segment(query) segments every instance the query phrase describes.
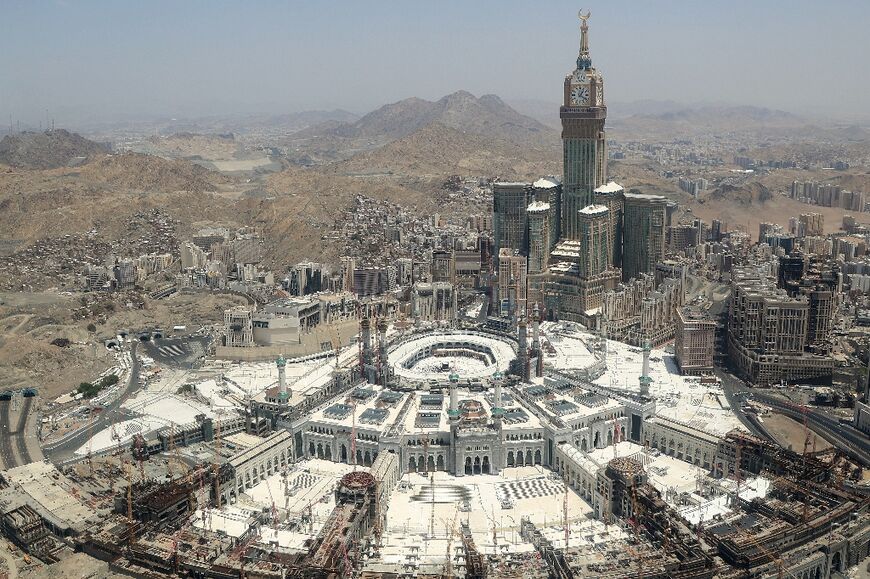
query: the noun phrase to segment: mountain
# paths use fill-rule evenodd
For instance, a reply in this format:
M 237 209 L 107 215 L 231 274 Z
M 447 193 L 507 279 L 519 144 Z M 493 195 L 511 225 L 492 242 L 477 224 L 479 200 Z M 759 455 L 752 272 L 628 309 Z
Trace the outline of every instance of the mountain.
M 88 182 L 134 191 L 187 191 L 200 192 L 213 191 L 230 182 L 226 177 L 198 165 L 180 160 L 170 160 L 151 155 L 135 153 L 126 153 L 118 155 L 107 155 L 93 161 L 80 168 L 79 176 Z
M 716 106 L 712 105 L 694 106 L 675 106 L 676 103 L 654 101 L 647 109 L 640 107 L 632 107 L 628 110 L 638 110 L 638 114 L 627 116 L 612 116 L 607 121 L 612 135 L 617 139 L 652 138 L 659 140 L 673 138 L 688 138 L 699 135 L 722 134 L 741 132 L 754 133 L 776 131 L 789 132 L 808 126 L 809 120 L 785 111 L 753 106 Z
M 724 122 L 783 124 L 803 123 L 807 121 L 798 116 L 784 111 L 752 106 L 706 106 L 697 108 L 686 108 L 654 114 L 648 116 L 662 120 L 669 121 L 712 124 Z
M 500 138 L 524 142 L 529 139 L 537 140 L 551 132 L 550 128 L 535 120 L 519 113 L 495 95 L 484 95 L 478 98 L 466 91 L 458 91 L 433 102 L 414 97 L 380 107 L 352 123 L 323 124 L 315 125 L 296 134 L 296 138 L 315 136 L 319 138 L 332 137 L 386 141 L 402 138 L 432 123 L 438 123 L 447 127 L 492 138 Z
M 344 161 L 352 157 L 384 146 L 435 125 L 479 139 L 487 146 L 547 147 L 558 141 L 558 134 L 554 129 L 516 111 L 495 95 L 484 95 L 478 98 L 466 91 L 458 91 L 433 102 L 414 97 L 380 107 L 351 123 L 322 123 L 293 134 L 284 143 L 291 158 L 304 159 L 307 165 L 322 165 Z
M 512 140 L 490 138 L 472 132 L 462 131 L 438 122 L 433 122 L 412 133 L 376 149 L 359 153 L 346 160 L 321 167 L 321 171 L 347 175 L 391 175 L 401 177 L 423 178 L 439 181 L 449 174 L 484 175 L 510 180 L 531 179 L 544 174 L 554 174 L 560 171 L 559 139 L 555 134 L 546 145 L 523 145 Z
M 78 134 L 62 129 L 39 132 L 24 132 L 13 135 L 8 135 L 0 141 L 0 162 L 15 167 L 33 169 L 48 169 L 66 166 L 79 157 L 89 158 L 109 152 L 108 146 L 87 139 Z

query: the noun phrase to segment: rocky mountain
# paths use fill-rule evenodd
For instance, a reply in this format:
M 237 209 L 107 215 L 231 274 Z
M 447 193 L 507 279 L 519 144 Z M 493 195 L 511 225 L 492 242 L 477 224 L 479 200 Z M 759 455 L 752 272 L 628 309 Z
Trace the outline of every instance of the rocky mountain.
M 558 131 L 516 111 L 495 95 L 484 95 L 478 98 L 466 91 L 458 91 L 435 101 L 411 98 L 383 106 L 352 123 L 325 123 L 313 126 L 290 136 L 284 144 L 291 158 L 305 159 L 305 165 L 342 165 L 328 170 L 347 173 L 396 172 L 420 176 L 413 167 L 418 164 L 424 174 L 460 172 L 499 173 L 507 164 L 497 160 L 506 157 L 512 158 L 507 162 L 525 164 L 527 150 L 535 163 L 538 148 L 551 151 L 559 142 Z M 487 156 L 498 161 L 494 166 L 486 164 Z
M 407 136 L 432 124 L 437 124 L 466 133 L 489 139 L 533 146 L 542 144 L 552 138 L 554 130 L 527 116 L 520 114 L 495 95 L 484 95 L 478 98 L 465 91 L 458 91 L 433 102 L 414 97 L 384 106 L 367 114 L 353 123 L 331 123 L 315 125 L 291 136 L 291 140 L 298 147 L 315 142 L 322 150 L 327 143 L 339 150 L 343 149 L 356 152 L 362 149 L 370 149 Z
M 48 169 L 66 166 L 78 158 L 90 158 L 109 152 L 108 146 L 87 139 L 78 134 L 61 129 L 42 132 L 24 132 L 13 135 L 7 135 L 0 142 L 0 163 L 20 168 L 37 169 Z
M 109 185 L 113 187 L 135 191 L 191 191 L 196 192 L 213 191 L 230 182 L 227 177 L 198 165 L 179 160 L 170 160 L 155 156 L 136 153 L 126 153 L 118 155 L 105 155 L 80 168 L 81 176 L 89 182 Z
M 525 146 L 512 140 L 490 138 L 468 131 L 463 131 L 434 121 L 412 133 L 376 149 L 359 153 L 346 160 L 321 167 L 321 171 L 347 175 L 386 175 L 441 180 L 445 175 L 456 174 L 486 175 L 510 180 L 531 179 L 543 174 L 554 174 L 560 171 L 559 141 L 557 134 L 543 144 Z

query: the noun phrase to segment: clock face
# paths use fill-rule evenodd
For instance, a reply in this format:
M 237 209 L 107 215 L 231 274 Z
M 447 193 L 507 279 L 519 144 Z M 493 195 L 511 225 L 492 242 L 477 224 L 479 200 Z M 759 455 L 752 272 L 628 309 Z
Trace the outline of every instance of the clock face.
M 575 86 L 571 91 L 571 105 L 583 105 L 588 104 L 589 100 L 589 86 Z
M 596 94 L 596 104 L 600 106 L 604 104 L 603 88 L 602 84 L 597 87 Z

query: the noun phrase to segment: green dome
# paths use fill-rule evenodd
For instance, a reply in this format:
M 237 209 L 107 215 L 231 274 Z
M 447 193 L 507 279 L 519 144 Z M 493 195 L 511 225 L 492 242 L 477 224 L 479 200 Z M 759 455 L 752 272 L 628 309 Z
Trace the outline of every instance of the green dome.
M 457 373 L 453 372 L 449 375 L 449 380 L 452 382 L 458 382 L 459 380 L 459 376 Z
M 279 356 L 276 361 L 276 365 L 280 368 L 286 366 L 286 361 L 283 355 L 279 355 Z

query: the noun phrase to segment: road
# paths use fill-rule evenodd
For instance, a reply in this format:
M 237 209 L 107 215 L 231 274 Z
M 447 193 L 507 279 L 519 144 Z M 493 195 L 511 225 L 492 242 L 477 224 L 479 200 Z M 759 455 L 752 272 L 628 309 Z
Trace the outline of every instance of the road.
M 775 441 L 772 437 L 756 419 L 742 410 L 745 399 L 745 395 L 753 391 L 750 388 L 746 387 L 745 383 L 726 371 L 717 368 L 715 371 L 716 376 L 721 380 L 724 393 L 732 411 L 748 431 L 755 435 L 768 440 Z
M 753 400 L 769 406 L 784 415 L 803 423 L 803 414 L 793 403 L 778 396 L 769 390 L 748 387 L 741 381 L 727 372 L 717 370 L 717 374 L 722 380 L 723 389 L 735 415 L 752 433 L 768 439 L 772 439 L 762 425 L 741 410 L 746 395 L 751 395 Z M 866 467 L 870 467 L 870 439 L 850 425 L 842 424 L 835 418 L 830 417 L 823 410 L 809 409 L 807 413 L 807 422 L 813 431 L 822 436 L 840 450 L 860 462 Z
M 850 425 L 841 423 L 837 420 L 828 416 L 824 413 L 810 408 L 807 412 L 807 422 L 811 429 L 821 435 L 843 452 L 849 455 L 862 463 L 864 467 L 870 467 L 870 439 Z M 803 422 L 803 413 L 790 402 L 764 391 L 757 391 L 752 393 L 755 400 L 776 409 L 780 413 L 798 421 Z
M 32 455 L 27 447 L 26 428 L 28 419 L 33 405 L 34 397 L 20 397 L 17 393 L 10 401 L 0 401 L 0 459 L 3 468 L 7 469 L 32 462 Z M 13 427 L 13 407 L 20 400 L 21 407 L 18 411 L 17 420 Z
M 91 426 L 80 429 L 76 434 L 65 440 L 59 445 L 49 448 L 44 448 L 44 454 L 48 459 L 57 464 L 62 463 L 74 458 L 76 450 L 86 444 L 91 435 L 111 426 L 113 422 L 127 419 L 132 417 L 120 405 L 133 395 L 139 387 L 140 364 L 137 355 L 139 342 L 134 340 L 131 347 L 131 363 L 129 380 L 126 389 L 115 401 L 111 403 L 98 414 Z
M 0 460 L 2 460 L 4 469 L 14 467 L 17 463 L 13 451 L 11 437 L 12 439 L 12 433 L 10 429 L 10 409 L 12 404 L 12 400 L 4 400 L 0 402 L 0 431 Z
M 16 439 L 19 458 L 21 459 L 21 464 L 28 464 L 32 461 L 30 453 L 27 448 L 26 437 L 26 425 L 32 405 L 34 397 L 28 397 L 23 399 L 23 407 L 20 415 L 16 432 L 17 436 Z

